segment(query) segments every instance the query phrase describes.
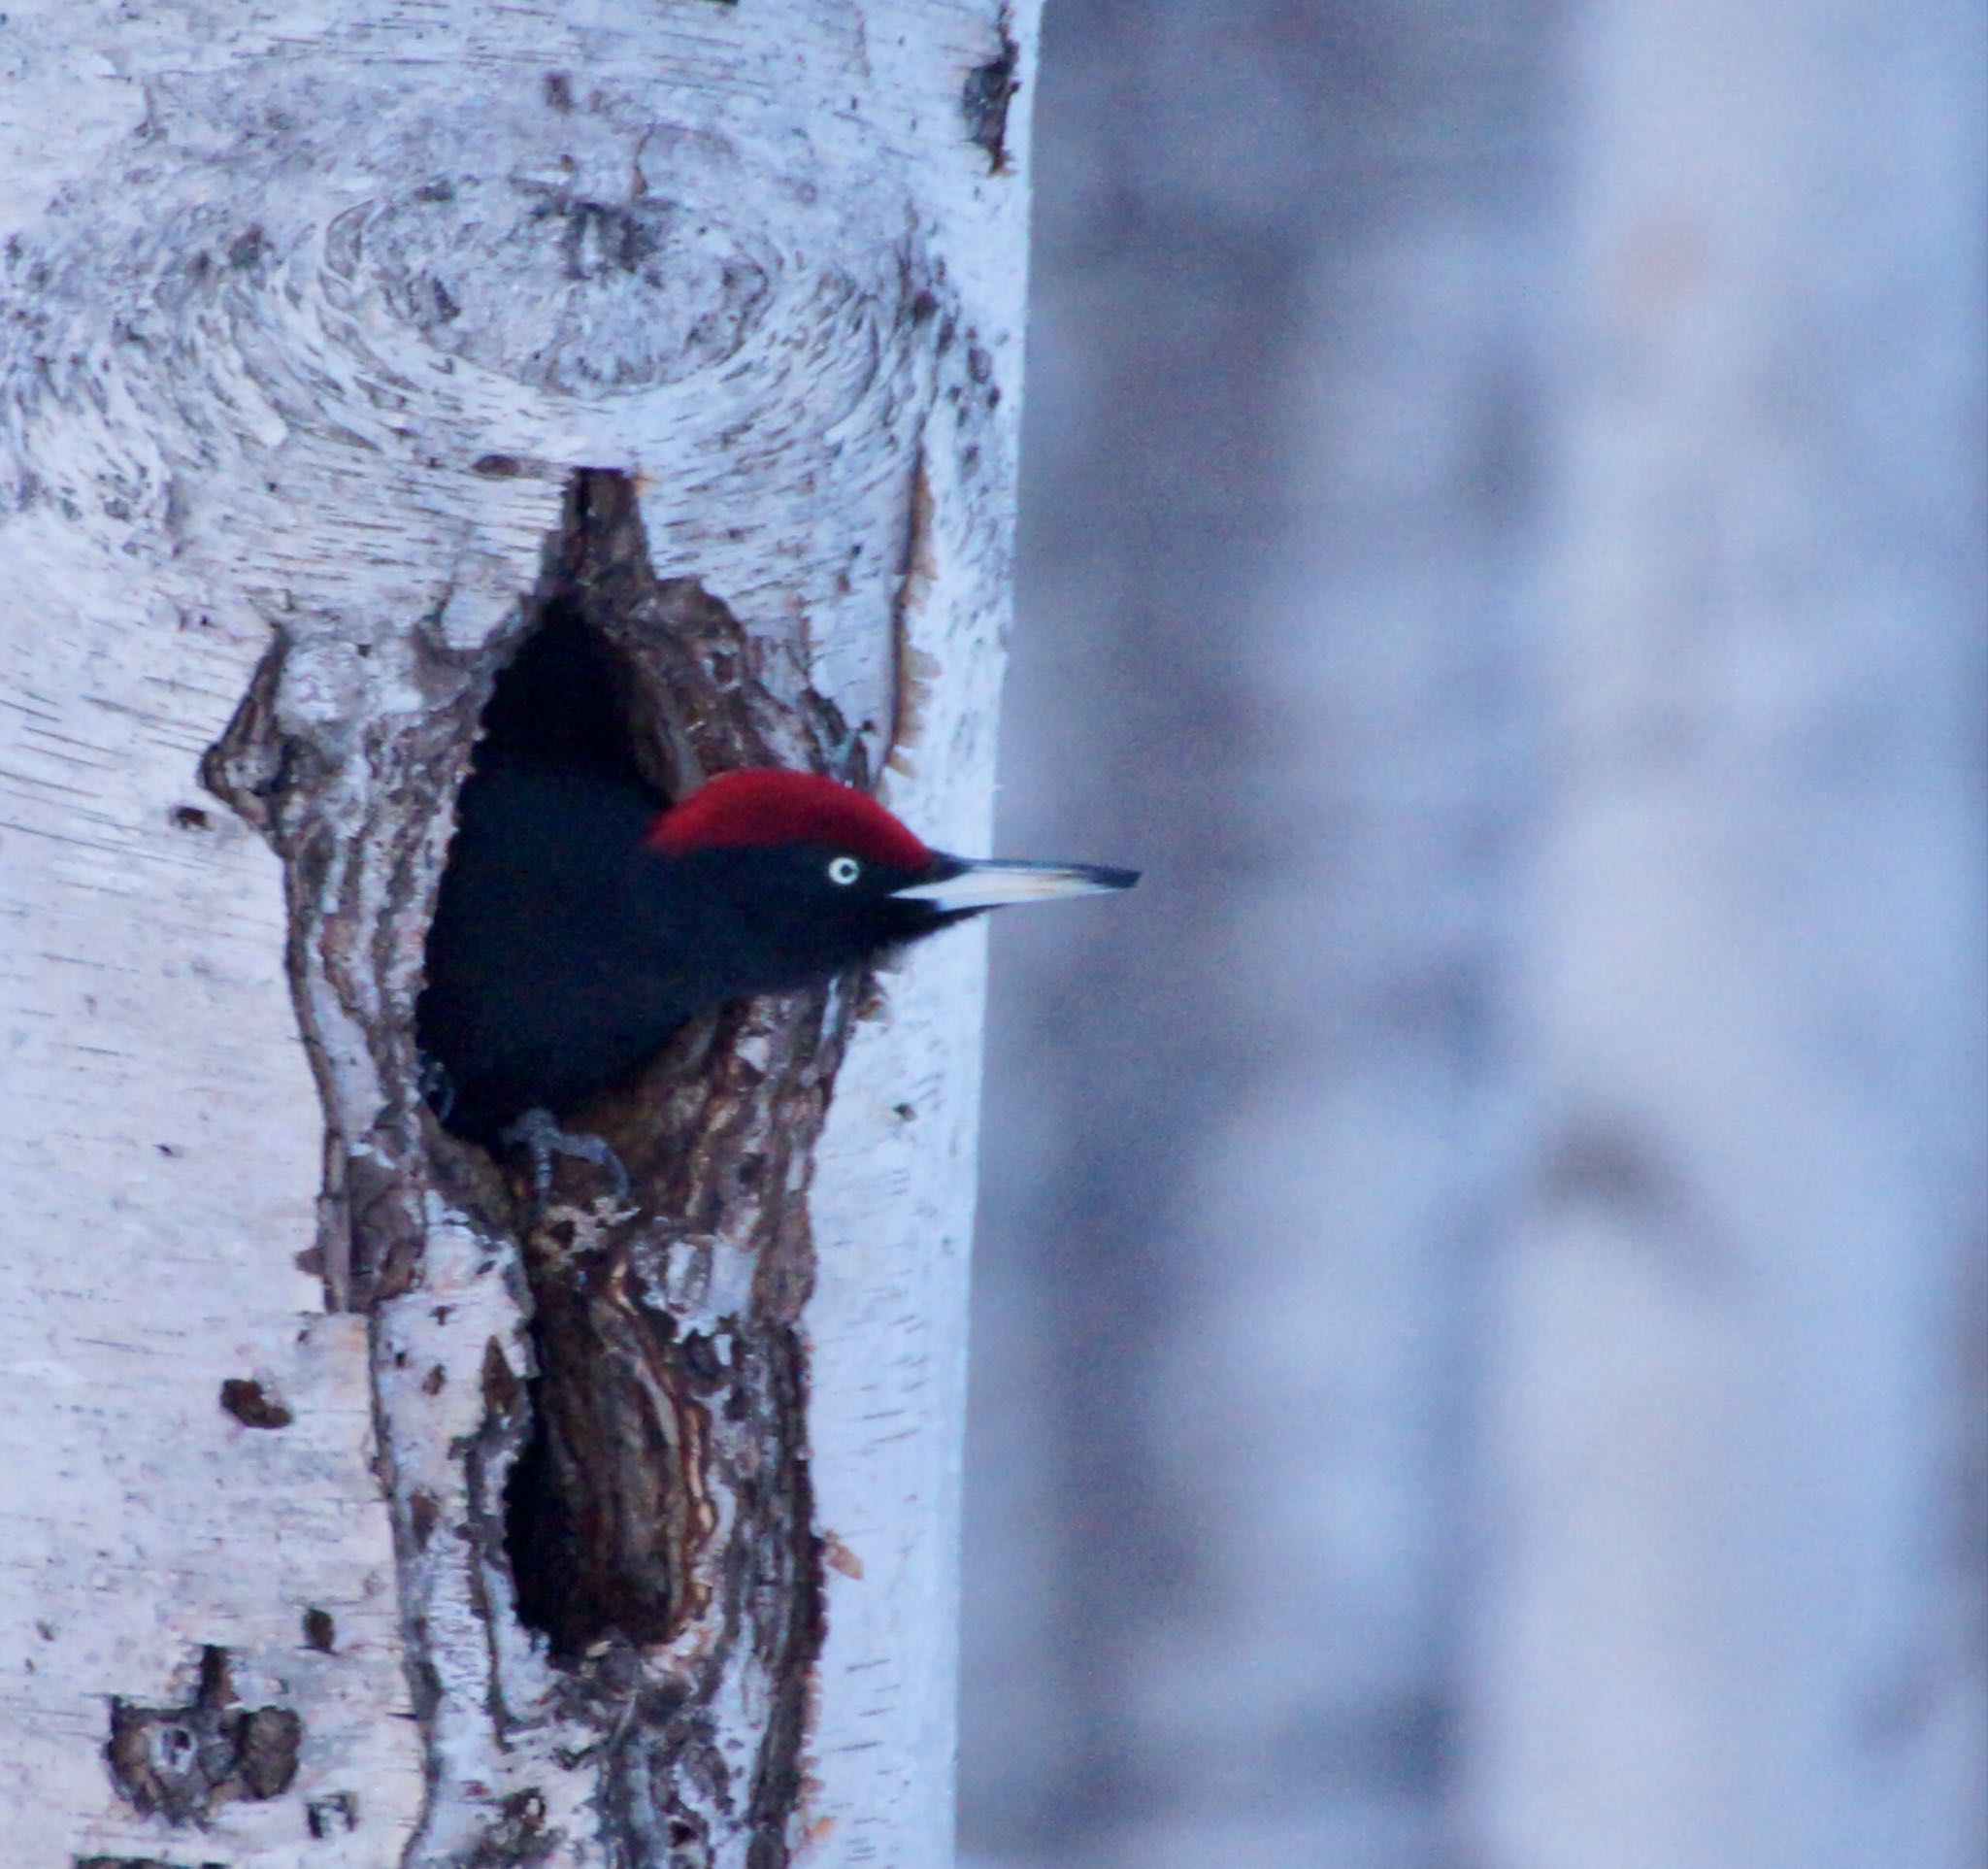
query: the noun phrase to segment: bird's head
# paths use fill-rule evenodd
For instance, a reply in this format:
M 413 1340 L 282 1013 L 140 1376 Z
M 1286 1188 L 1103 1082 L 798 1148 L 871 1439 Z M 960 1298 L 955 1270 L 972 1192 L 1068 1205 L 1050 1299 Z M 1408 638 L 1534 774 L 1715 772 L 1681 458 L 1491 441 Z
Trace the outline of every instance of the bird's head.
M 719 776 L 657 818 L 645 841 L 648 850 L 680 866 L 700 894 L 724 901 L 747 917 L 779 973 L 805 972 L 824 963 L 839 964 L 912 940 L 991 908 L 1129 888 L 1138 872 L 1093 866 L 963 858 L 931 849 L 888 811 L 861 791 L 815 774 L 752 769 Z

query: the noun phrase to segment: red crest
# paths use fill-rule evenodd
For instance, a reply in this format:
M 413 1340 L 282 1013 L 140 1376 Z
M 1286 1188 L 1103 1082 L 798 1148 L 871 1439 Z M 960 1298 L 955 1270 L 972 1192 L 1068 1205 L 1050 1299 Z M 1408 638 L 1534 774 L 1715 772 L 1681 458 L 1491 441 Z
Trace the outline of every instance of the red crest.
M 747 770 L 719 775 L 658 818 L 645 840 L 651 849 L 679 857 L 702 850 L 817 843 L 887 868 L 917 872 L 931 862 L 933 852 L 898 819 L 867 794 L 822 776 L 780 770 Z

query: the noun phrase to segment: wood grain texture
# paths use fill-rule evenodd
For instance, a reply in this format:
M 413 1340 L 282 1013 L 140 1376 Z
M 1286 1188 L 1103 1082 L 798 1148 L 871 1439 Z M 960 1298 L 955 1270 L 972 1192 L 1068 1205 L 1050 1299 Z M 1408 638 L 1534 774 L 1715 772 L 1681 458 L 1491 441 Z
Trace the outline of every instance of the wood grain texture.
M 0 517 L 11 597 L 0 640 L 0 1164 L 16 1220 L 0 1332 L 15 1397 L 0 1434 L 0 1797 L 22 1863 L 122 1857 L 243 1864 L 944 1862 L 949 1847 L 956 1506 L 979 950 L 970 937 L 917 957 L 876 997 L 775 1001 L 724 1037 L 736 1063 L 827 1033 L 810 1107 L 826 1131 L 740 1219 L 648 1242 L 657 1293 L 713 1334 L 754 1318 L 784 1330 L 790 1548 L 818 1598 L 786 1777 L 761 1761 L 771 1674 L 700 1672 L 750 1578 L 685 1580 L 701 1608 L 674 1641 L 576 1672 L 517 1624 L 502 1547 L 501 1492 L 535 1369 L 527 1281 L 503 1189 L 442 1145 L 419 1109 L 409 1032 L 423 935 L 479 707 L 569 521 L 576 474 L 604 469 L 633 488 L 652 578 L 719 605 L 751 648 L 743 670 L 706 660 L 708 754 L 749 722 L 765 754 L 869 774 L 935 844 L 984 843 L 1011 529 L 1022 307 L 1027 87 L 1010 101 L 991 166 L 986 68 L 1033 56 L 1031 9 L 921 4 L 435 5 L 12 9 L 0 53 Z M 297 1717 L 295 1776 L 228 1765 L 197 1835 L 135 1805 L 106 1764 L 113 1706 L 234 1710 Z M 697 1700 L 712 1766 L 691 1786 L 641 1743 L 671 1698 Z M 767 1285 L 766 1228 L 795 1243 L 791 1282 Z

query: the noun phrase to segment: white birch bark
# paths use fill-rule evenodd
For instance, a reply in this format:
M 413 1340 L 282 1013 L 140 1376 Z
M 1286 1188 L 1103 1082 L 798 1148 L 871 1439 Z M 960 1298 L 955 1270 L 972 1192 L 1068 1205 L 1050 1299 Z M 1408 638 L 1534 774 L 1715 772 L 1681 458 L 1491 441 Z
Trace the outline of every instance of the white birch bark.
M 714 1064 L 731 1070 L 780 1171 L 694 1229 L 654 1205 L 622 1229 L 567 1219 L 645 1271 L 726 1370 L 727 1345 L 789 1344 L 778 1501 L 753 1493 L 759 1423 L 672 1389 L 688 1502 L 672 1636 L 556 1665 L 514 1615 L 500 1496 L 532 1368 L 524 1280 L 501 1187 L 419 1111 L 409 1029 L 427 916 L 479 706 L 557 554 L 581 468 L 635 489 L 652 578 L 618 640 L 663 657 L 673 593 L 745 645 L 725 668 L 693 630 L 670 651 L 712 700 L 692 740 L 863 772 L 936 844 L 983 844 L 1011 524 L 1024 264 L 1023 155 L 1034 7 L 911 0 L 506 6 L 354 0 L 313 7 L 11 8 L 0 111 L 0 1169 L 13 1220 L 0 1305 L 0 1798 L 11 1863 L 942 1864 L 949 1858 L 957 1488 L 979 1007 L 977 944 L 960 938 L 914 958 L 870 1006 L 802 994 L 720 1031 Z M 785 1510 L 795 1536 L 768 1556 L 740 1528 Z
M 1574 372 L 1561 415 L 1557 754 L 1531 985 L 1540 1042 L 1541 1165 L 1508 1267 L 1491 1459 L 1500 1559 L 1486 1587 L 1472 1753 L 1477 1861 L 1532 1869 L 1954 1869 L 1981 1858 L 1984 1721 L 1977 1511 L 1981 1302 L 1983 1048 L 1980 928 L 1982 21 L 1949 5 L 1737 8 L 1630 0 L 1595 10 L 1578 46 L 1587 117 Z

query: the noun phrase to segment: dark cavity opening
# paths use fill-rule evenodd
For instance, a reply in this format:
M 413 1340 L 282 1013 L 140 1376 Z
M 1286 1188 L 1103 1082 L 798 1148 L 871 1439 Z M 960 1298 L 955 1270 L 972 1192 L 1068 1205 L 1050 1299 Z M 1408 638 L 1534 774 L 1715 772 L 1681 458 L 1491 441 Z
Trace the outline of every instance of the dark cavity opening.
M 623 475 L 595 469 L 577 474 L 524 632 L 494 681 L 457 806 L 457 829 L 428 942 L 429 981 L 417 1018 L 425 1091 L 439 1120 L 457 1136 L 505 1155 L 500 1133 L 516 1115 L 514 1086 L 450 1064 L 496 1041 L 444 979 L 476 986 L 480 969 L 505 963 L 474 951 L 479 917 L 464 910 L 505 883 L 487 833 L 501 821 L 506 861 L 531 862 L 530 841 L 548 833 L 516 815 L 519 778 L 603 781 L 603 807 L 643 820 L 696 780 L 669 687 L 670 618 L 657 615 L 660 587 L 648 564 L 633 488 Z M 523 1385 L 529 1426 L 503 1486 L 502 1534 L 520 1620 L 569 1662 L 608 1636 L 646 1645 L 673 1635 L 685 1611 L 683 1576 L 695 1535 L 685 1503 L 701 1437 L 672 1366 L 671 1320 L 654 1312 L 632 1317 L 601 1298 L 614 1243 L 576 1244 L 571 1219 L 524 1196 L 514 1210 L 532 1306 L 533 1375 Z M 591 1126 L 556 1095 L 533 1096 L 580 1130 Z M 533 1004 L 558 996 L 557 965 L 532 985 Z M 597 1170 L 566 1169 L 576 1189 L 599 1192 Z M 450 903 L 450 872 L 482 879 Z M 514 1390 L 492 1419 L 514 1416 Z
M 527 1385 L 532 1410 L 528 1438 L 511 1468 L 504 1493 L 505 1541 L 521 1622 L 547 1637 L 553 1656 L 571 1662 L 606 1637 L 620 1636 L 641 1647 L 675 1634 L 686 1608 L 682 1575 L 692 1555 L 684 1522 L 686 1441 L 682 1395 L 656 1364 L 669 1335 L 669 1319 L 656 1317 L 657 1342 L 643 1342 L 640 1324 L 603 1316 L 585 1275 L 540 1266 L 533 1276 L 535 1351 L 543 1373 Z
M 632 730 L 634 677 L 623 657 L 598 630 L 586 623 L 574 600 L 554 596 L 499 675 L 481 718 L 480 735 L 463 794 L 464 804 L 494 770 L 518 766 L 588 771 L 654 792 L 658 808 L 667 800 L 638 753 Z

